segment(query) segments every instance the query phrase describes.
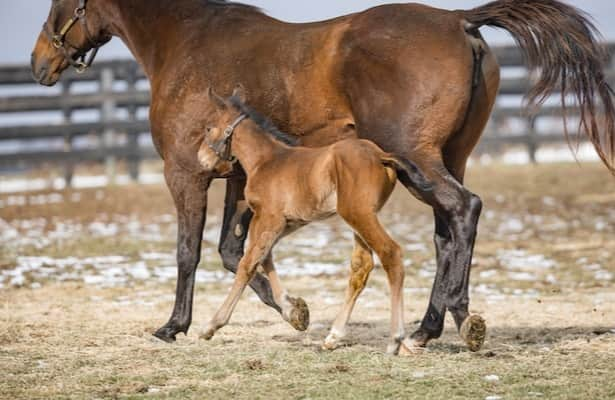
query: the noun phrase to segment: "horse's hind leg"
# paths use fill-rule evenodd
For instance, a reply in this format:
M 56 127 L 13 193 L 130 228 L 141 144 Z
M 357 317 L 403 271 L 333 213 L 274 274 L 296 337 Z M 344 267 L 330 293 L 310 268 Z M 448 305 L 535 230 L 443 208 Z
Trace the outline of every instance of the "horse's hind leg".
M 482 207 L 481 199 L 461 185 L 448 170 L 440 157 L 428 154 L 413 156 L 413 162 L 419 167 L 421 178 L 421 185 L 416 185 L 411 182 L 404 182 L 413 193 L 417 193 L 420 198 L 433 207 L 436 220 L 435 240 L 437 252 L 437 270 L 428 310 L 419 329 L 413 333 L 410 340 L 404 342 L 407 351 L 411 351 L 417 347 L 423 347 L 430 339 L 438 337 L 442 330 L 444 314 L 447 309 L 452 313 L 460 333 L 472 351 L 476 351 L 481 347 L 485 336 L 485 323 L 479 316 L 470 316 L 468 310 L 469 303 L 468 288 L 471 262 L 478 222 Z M 424 183 L 429 182 L 427 191 Z
M 346 221 L 372 250 L 377 254 L 387 275 L 390 290 L 391 304 L 391 340 L 387 348 L 387 352 L 393 354 L 397 354 L 404 338 L 403 307 L 403 291 L 404 271 L 401 260 L 401 251 L 400 247 L 387 233 L 379 222 L 373 209 L 369 211 L 359 212 L 356 210 L 339 207 L 338 210 L 339 215 Z
M 284 320 L 288 322 L 298 331 L 305 331 L 309 325 L 309 310 L 305 301 L 301 297 L 294 298 L 289 296 L 287 292 L 283 287 L 275 269 L 273 262 L 272 254 L 269 253 L 262 265 L 271 285 L 274 300 L 281 308 L 281 314 Z
M 232 287 L 223 304 L 218 310 L 206 327 L 201 337 L 208 340 L 212 338 L 215 332 L 227 324 L 238 301 L 245 288 L 255 275 L 257 266 L 265 261 L 272 248 L 284 229 L 286 220 L 271 216 L 264 217 L 256 214 L 250 226 L 250 242 L 249 247 L 245 255 L 240 260 Z
M 357 299 L 365 287 L 368 278 L 374 266 L 372 252 L 368 245 L 355 233 L 355 244 L 352 255 L 350 269 L 350 276 L 348 285 L 346 291 L 344 305 L 334 321 L 331 331 L 324 341 L 323 348 L 330 350 L 334 349 L 339 345 L 339 341 L 346 335 L 346 327 Z

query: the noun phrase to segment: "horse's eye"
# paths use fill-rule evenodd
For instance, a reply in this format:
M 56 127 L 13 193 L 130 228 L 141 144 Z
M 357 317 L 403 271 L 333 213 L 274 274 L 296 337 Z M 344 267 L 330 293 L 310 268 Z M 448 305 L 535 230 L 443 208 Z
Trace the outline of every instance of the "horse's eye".
M 211 132 L 213 128 L 211 127 L 207 127 L 206 130 L 207 133 L 210 133 Z

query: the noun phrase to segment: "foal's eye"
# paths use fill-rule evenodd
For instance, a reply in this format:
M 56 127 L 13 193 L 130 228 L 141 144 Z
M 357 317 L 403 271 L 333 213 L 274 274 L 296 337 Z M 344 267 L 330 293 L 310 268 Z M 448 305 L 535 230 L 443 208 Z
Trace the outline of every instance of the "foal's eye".
M 210 133 L 211 132 L 213 128 L 211 127 L 207 127 L 206 130 L 207 133 Z

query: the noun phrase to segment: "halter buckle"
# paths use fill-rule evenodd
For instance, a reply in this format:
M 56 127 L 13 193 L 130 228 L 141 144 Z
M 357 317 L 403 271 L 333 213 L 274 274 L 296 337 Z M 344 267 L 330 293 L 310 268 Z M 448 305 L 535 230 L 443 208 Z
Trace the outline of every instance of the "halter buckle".
M 83 7 L 78 7 L 74 10 L 74 14 L 75 18 L 79 19 L 84 17 L 86 13 L 86 9 Z
M 83 74 L 89 67 L 89 65 L 85 62 L 82 60 L 80 60 L 75 63 L 74 67 L 77 74 Z
M 63 37 L 60 35 L 56 34 L 52 36 L 52 45 L 57 49 L 59 49 L 63 47 L 64 43 Z

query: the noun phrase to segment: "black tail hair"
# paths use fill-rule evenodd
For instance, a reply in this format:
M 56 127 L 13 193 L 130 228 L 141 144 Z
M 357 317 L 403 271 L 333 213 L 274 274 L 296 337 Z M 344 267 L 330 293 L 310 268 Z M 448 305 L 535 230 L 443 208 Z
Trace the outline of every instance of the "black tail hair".
M 530 106 L 542 104 L 551 93 L 559 90 L 561 94 L 561 102 L 566 116 L 566 97 L 569 93 L 575 98 L 580 110 L 580 131 L 587 135 L 604 164 L 615 174 L 615 105 L 613 99 L 613 91 L 607 82 L 603 71 L 608 59 L 606 49 L 598 43 L 599 34 L 589 17 L 574 7 L 557 0 L 497 0 L 471 10 L 463 11 L 464 18 L 476 28 L 485 25 L 501 28 L 509 31 L 520 47 L 531 69 L 539 70 L 539 78 L 530 91 L 528 97 Z M 600 105 L 602 109 L 603 121 L 598 118 Z
M 424 175 L 414 163 L 400 156 L 389 154 L 381 158 L 383 165 L 388 166 L 396 170 L 398 180 L 407 188 L 416 190 L 422 193 L 432 191 L 433 185 L 427 181 Z

